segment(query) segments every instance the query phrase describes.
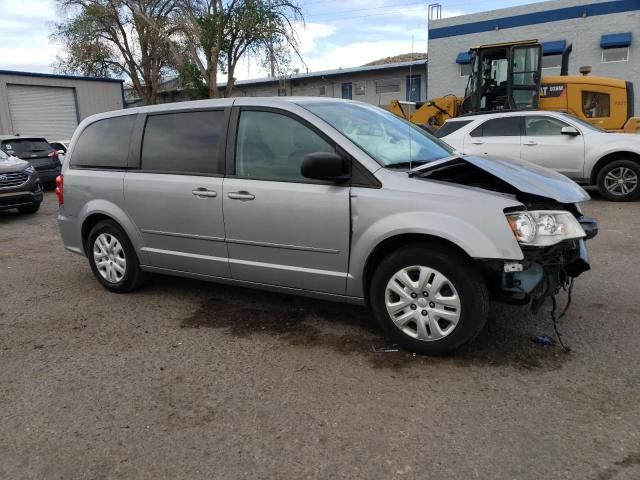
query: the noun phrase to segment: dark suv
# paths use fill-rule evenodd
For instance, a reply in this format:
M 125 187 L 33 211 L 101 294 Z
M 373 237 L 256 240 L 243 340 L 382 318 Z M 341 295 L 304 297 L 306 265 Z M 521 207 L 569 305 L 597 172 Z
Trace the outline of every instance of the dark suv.
M 22 213 L 33 213 L 37 212 L 43 199 L 43 195 L 39 177 L 34 168 L 29 162 L 7 155 L 0 149 L 0 210 L 16 208 Z
M 43 138 L 36 137 L 8 136 L 0 136 L 0 149 L 4 151 L 7 155 L 15 156 L 32 164 L 37 172 L 43 186 L 53 188 L 55 187 L 55 178 L 60 175 L 61 167 L 61 163 L 59 159 L 57 150 Z

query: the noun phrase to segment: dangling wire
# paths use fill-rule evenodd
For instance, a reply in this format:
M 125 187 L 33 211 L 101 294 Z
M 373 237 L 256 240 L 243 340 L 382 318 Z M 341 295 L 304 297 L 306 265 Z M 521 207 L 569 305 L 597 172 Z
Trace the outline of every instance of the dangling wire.
M 571 305 L 572 297 L 572 290 L 574 282 L 572 277 L 569 282 L 567 298 L 567 303 L 562 311 L 558 317 L 555 315 L 557 307 L 557 303 L 555 297 L 555 295 L 551 294 L 552 305 L 551 316 L 554 328 L 555 333 L 558 339 L 559 343 L 565 352 L 570 352 L 571 348 L 563 343 L 562 337 L 558 329 L 558 320 L 562 318 L 566 313 Z

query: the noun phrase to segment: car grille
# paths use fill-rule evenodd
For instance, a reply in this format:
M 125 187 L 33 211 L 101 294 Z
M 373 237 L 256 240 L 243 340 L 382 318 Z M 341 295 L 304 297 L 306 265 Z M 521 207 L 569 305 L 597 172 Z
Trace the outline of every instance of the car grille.
M 23 171 L 19 172 L 0 173 L 0 188 L 6 188 L 19 186 L 27 182 L 29 174 Z

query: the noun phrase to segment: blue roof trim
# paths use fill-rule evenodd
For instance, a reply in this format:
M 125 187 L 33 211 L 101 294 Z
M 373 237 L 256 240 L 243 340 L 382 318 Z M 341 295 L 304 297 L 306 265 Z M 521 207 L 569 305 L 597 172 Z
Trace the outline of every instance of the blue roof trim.
M 563 53 L 566 46 L 566 40 L 557 40 L 559 41 L 542 42 L 541 44 L 543 48 L 543 55 L 551 55 Z
M 471 61 L 471 54 L 467 52 L 461 52 L 457 55 L 456 59 L 456 63 L 459 64 L 469 64 Z
M 595 16 L 640 10 L 640 0 L 616 0 L 579 6 L 569 7 L 512 16 L 483 21 L 430 29 L 429 34 L 429 40 L 476 33 L 510 28 L 578 18 L 585 16 Z
M 626 47 L 632 44 L 632 32 L 626 32 L 624 33 L 612 34 L 606 35 L 602 35 L 600 44 L 601 48 L 605 49 L 609 48 Z
M 116 82 L 123 83 L 125 80 L 102 77 L 76 76 L 70 75 L 54 74 L 50 74 L 30 72 L 17 71 L 5 70 L 0 70 L 0 75 L 11 75 L 31 77 L 48 78 L 56 79 L 75 80 L 91 81 L 112 82 Z

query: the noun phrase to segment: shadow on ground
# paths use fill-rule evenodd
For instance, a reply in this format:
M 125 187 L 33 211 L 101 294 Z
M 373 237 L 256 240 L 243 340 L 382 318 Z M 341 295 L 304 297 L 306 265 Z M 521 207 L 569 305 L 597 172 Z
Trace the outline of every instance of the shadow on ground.
M 503 366 L 526 370 L 541 370 L 546 371 L 559 368 L 571 357 L 558 347 L 544 347 L 530 341 L 533 335 L 552 332 L 552 324 L 545 315 L 532 316 L 527 308 L 515 307 L 500 304 L 492 304 L 490 317 L 484 330 L 475 341 L 452 357 L 440 358 L 417 356 L 404 351 L 374 352 L 374 348 L 389 345 L 366 308 L 222 285 L 216 285 L 214 289 L 207 289 L 207 297 L 193 313 L 182 320 L 181 327 L 186 329 L 203 328 L 223 329 L 234 337 L 248 337 L 254 335 L 270 335 L 295 346 L 326 348 L 343 355 L 363 355 L 376 368 L 400 370 L 414 366 L 439 364 L 443 363 L 460 366 L 476 365 Z M 156 285 L 156 287 L 172 289 L 169 285 Z M 172 281 L 164 278 L 162 284 Z

